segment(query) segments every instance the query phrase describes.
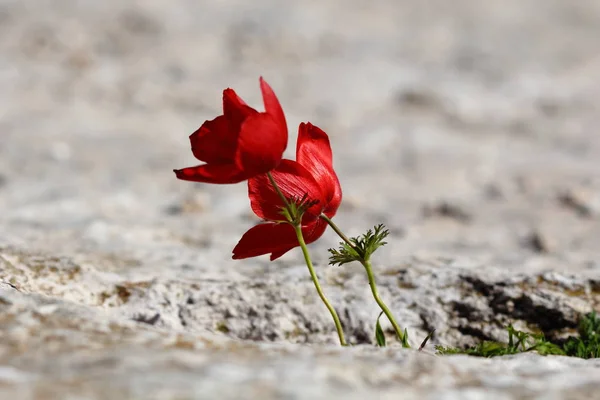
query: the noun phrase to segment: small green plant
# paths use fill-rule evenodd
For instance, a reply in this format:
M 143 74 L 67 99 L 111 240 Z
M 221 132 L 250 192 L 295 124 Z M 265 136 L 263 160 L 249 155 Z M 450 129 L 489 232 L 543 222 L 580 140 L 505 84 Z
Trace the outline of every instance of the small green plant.
M 379 315 L 376 321 L 375 337 L 377 345 L 380 347 L 385 347 L 386 345 L 386 340 L 385 335 L 379 321 L 382 315 L 383 315 L 383 310 Z
M 504 343 L 492 341 L 485 341 L 475 346 L 464 349 L 440 346 L 436 346 L 437 354 L 464 354 L 482 357 L 492 357 L 519 353 L 531 351 L 537 351 L 538 353 L 546 355 L 551 354 L 564 354 L 560 347 L 546 340 L 543 334 L 533 334 L 517 330 L 511 324 L 506 328 L 509 336 L 508 343 Z
M 579 324 L 578 331 L 579 337 L 569 337 L 563 345 L 563 349 L 566 355 L 576 357 L 588 359 L 591 358 L 600 358 L 600 319 L 595 311 L 588 314 L 582 318 Z
M 489 341 L 484 341 L 478 345 L 463 349 L 455 347 L 438 346 L 434 347 L 439 355 L 463 354 L 481 357 L 493 357 L 535 351 L 542 355 L 563 355 L 584 358 L 595 358 L 600 357 L 600 319 L 594 311 L 581 318 L 578 329 L 579 337 L 569 337 L 561 346 L 546 339 L 543 334 L 535 334 L 517 330 L 511 325 L 506 328 L 509 336 L 508 343 Z
M 338 249 L 329 249 L 330 254 L 329 265 L 341 265 L 352 262 L 357 261 L 361 263 L 365 269 L 372 294 L 376 302 L 391 324 L 396 334 L 397 340 L 401 343 L 404 348 L 411 348 L 408 339 L 408 334 L 406 329 L 402 330 L 400 326 L 396 321 L 390 310 L 379 295 L 377 288 L 370 258 L 373 253 L 379 248 L 387 244 L 385 240 L 390 232 L 382 223 L 369 230 L 361 236 L 348 238 L 330 218 L 325 215 L 321 215 L 320 218 L 327 222 L 331 228 L 335 231 L 342 240 Z M 376 328 L 376 343 L 381 346 L 380 337 L 377 330 L 381 328 L 377 323 Z

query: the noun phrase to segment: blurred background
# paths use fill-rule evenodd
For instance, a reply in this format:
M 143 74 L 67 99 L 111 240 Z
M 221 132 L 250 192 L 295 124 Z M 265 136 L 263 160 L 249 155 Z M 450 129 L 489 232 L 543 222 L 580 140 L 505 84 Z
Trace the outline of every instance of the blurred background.
M 233 262 L 230 254 L 242 233 L 258 221 L 249 210 L 245 185 L 213 186 L 176 181 L 171 169 L 197 164 L 189 148 L 188 135 L 221 112 L 221 91 L 230 86 L 253 107 L 262 109 L 258 80 L 261 75 L 272 85 L 286 112 L 291 137 L 287 155 L 294 155 L 296 128 L 301 121 L 310 121 L 329 133 L 345 198 L 335 221 L 351 236 L 383 221 L 392 231 L 391 244 L 378 253 L 377 263 L 390 268 L 423 256 L 468 267 L 503 266 L 520 272 L 540 270 L 599 271 L 600 249 L 600 2 L 593 0 L 496 0 L 482 1 L 335 0 L 325 1 L 73 0 L 0 1 L 0 246 L 67 255 L 92 262 L 97 269 L 129 274 L 137 270 L 149 276 L 242 276 L 301 263 L 300 252 L 293 251 L 274 264 L 264 258 Z M 312 249 L 318 265 L 326 264 L 326 249 L 338 242 L 330 230 Z

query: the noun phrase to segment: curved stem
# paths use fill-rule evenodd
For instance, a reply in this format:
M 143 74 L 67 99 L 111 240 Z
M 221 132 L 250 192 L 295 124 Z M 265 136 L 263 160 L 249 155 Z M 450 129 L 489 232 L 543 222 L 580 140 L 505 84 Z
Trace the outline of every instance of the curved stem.
M 350 247 L 355 248 L 354 244 L 349 240 L 349 239 L 340 229 L 331 219 L 324 214 L 320 214 L 320 218 L 326 221 L 329 225 L 343 241 L 347 243 Z
M 376 285 L 375 278 L 373 274 L 371 264 L 369 260 L 360 261 L 364 267 L 366 271 L 370 287 L 374 298 L 380 308 L 385 314 L 392 325 L 395 331 L 399 341 L 403 344 L 403 347 L 408 347 L 404 333 L 401 328 L 395 320 L 394 316 L 386 305 L 380 297 Z
M 286 198 L 281 191 L 279 187 L 273 177 L 271 173 L 272 172 L 267 172 L 267 175 L 270 181 L 276 192 L 280 198 L 283 202 L 286 208 L 289 206 L 288 200 Z
M 324 294 L 313 266 L 301 229 L 300 225 L 295 225 L 294 228 L 308 268 L 311 277 L 319 296 L 329 311 L 334 321 L 338 335 L 341 346 L 346 346 L 347 344 L 345 340 L 343 330 L 337 313 Z
M 329 311 L 333 319 L 338 335 L 341 346 L 347 346 L 344 335 L 342 326 L 336 311 L 324 294 L 313 266 L 307 246 L 303 236 L 300 224 L 292 224 L 291 221 L 287 221 L 293 226 L 299 243 L 303 253 L 306 264 L 309 270 L 310 275 L 319 296 Z M 272 185 L 289 212 L 289 203 L 278 186 L 271 173 L 267 171 L 267 175 Z
M 396 333 L 398 339 L 403 345 L 403 347 L 409 347 L 407 340 L 403 331 L 395 319 L 393 315 L 387 306 L 380 297 L 378 292 L 374 275 L 372 269 L 371 263 L 369 259 L 360 258 L 359 260 L 364 267 L 366 271 L 369 283 L 373 297 L 392 325 Z M 320 218 L 326 221 L 331 228 L 336 232 L 341 239 L 351 247 L 356 248 L 350 240 L 330 218 L 321 213 Z

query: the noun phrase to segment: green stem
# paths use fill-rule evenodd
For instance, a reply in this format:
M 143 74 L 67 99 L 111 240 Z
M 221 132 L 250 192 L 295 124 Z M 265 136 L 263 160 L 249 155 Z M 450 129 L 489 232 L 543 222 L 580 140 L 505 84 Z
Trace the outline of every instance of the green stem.
M 288 208 L 289 204 L 288 201 L 281 191 L 279 187 L 273 177 L 271 173 L 272 172 L 267 172 L 267 175 L 270 181 L 276 192 L 280 198 L 283 202 L 285 207 Z
M 340 229 L 331 219 L 324 214 L 320 214 L 320 218 L 326 221 L 329 225 L 343 241 L 347 243 L 350 247 L 354 249 L 355 247 L 354 245 L 349 239 Z
M 294 228 L 308 268 L 311 277 L 319 296 L 329 311 L 334 321 L 341 346 L 346 346 L 347 344 L 344 337 L 342 326 L 337 313 L 324 294 L 321 287 L 310 257 L 307 246 L 304 239 L 300 225 L 295 225 Z
M 392 313 L 380 297 L 377 289 L 374 275 L 372 269 L 370 260 L 362 260 L 361 262 L 364 267 L 366 271 L 370 287 L 371 287 L 372 295 L 382 311 L 383 311 L 392 325 L 395 331 L 399 341 L 403 344 L 404 347 L 408 347 L 404 335 L 404 333 L 401 328 L 395 320 Z
M 393 315 L 387 306 L 380 297 L 378 292 L 374 275 L 372 269 L 371 263 L 369 259 L 365 259 L 361 257 L 359 260 L 364 267 L 366 271 L 369 283 L 373 297 L 392 325 L 396 333 L 398 339 L 403 345 L 403 347 L 409 347 L 403 331 L 395 319 Z M 326 221 L 329 225 L 343 241 L 347 243 L 350 247 L 355 248 L 354 244 L 349 239 L 331 219 L 325 215 L 321 213 L 320 218 Z
M 341 323 L 336 311 L 324 294 L 312 263 L 305 240 L 304 240 L 300 224 L 294 224 L 288 221 L 294 228 L 299 243 L 303 253 L 306 264 L 309 270 L 310 275 L 319 296 L 329 311 L 333 319 L 338 335 L 341 346 L 347 346 L 344 335 Z M 276 192 L 283 202 L 290 213 L 288 201 L 283 194 L 277 184 L 270 172 L 268 172 L 267 175 Z

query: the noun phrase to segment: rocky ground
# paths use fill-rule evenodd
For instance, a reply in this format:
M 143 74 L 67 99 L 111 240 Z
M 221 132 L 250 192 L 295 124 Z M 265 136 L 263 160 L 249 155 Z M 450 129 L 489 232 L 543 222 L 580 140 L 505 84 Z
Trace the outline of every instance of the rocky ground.
M 0 0 L 0 399 L 314 399 L 318 398 L 489 399 L 587 399 L 600 389 L 600 362 L 529 354 L 487 360 L 460 356 L 436 356 L 431 345 L 423 352 L 373 346 L 373 326 L 378 313 L 360 266 L 327 267 L 327 249 L 338 242 L 330 231 L 310 247 L 327 294 L 337 308 L 353 347 L 340 349 L 329 316 L 315 294 L 298 250 L 271 264 L 266 258 L 232 261 L 230 252 L 243 232 L 258 221 L 249 210 L 245 185 L 213 186 L 176 181 L 171 170 L 194 164 L 187 136 L 204 121 L 219 114 L 221 90 L 230 86 L 251 104 L 260 107 L 258 76 L 266 77 L 284 105 L 290 128 L 307 119 L 329 132 L 345 199 L 335 221 L 352 236 L 380 222 L 391 228 L 390 244 L 374 256 L 381 293 L 416 344 L 434 327 L 433 344 L 463 346 L 487 339 L 504 340 L 506 323 L 558 338 L 573 333 L 579 314 L 600 309 L 600 13 L 600 3 L 594 0 L 469 1 L 335 0 L 324 2 L 155 0 L 149 1 Z M 294 129 L 287 154 L 293 157 Z

